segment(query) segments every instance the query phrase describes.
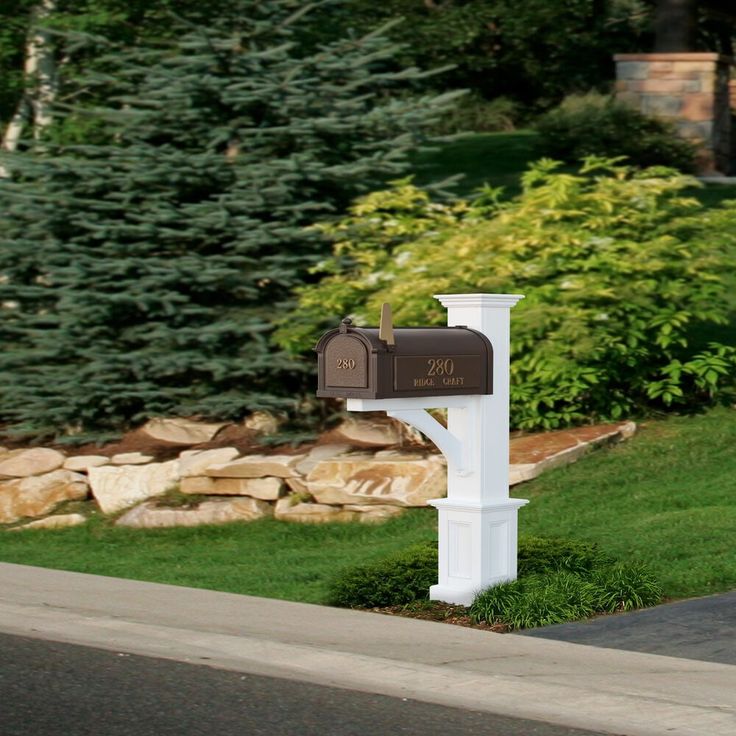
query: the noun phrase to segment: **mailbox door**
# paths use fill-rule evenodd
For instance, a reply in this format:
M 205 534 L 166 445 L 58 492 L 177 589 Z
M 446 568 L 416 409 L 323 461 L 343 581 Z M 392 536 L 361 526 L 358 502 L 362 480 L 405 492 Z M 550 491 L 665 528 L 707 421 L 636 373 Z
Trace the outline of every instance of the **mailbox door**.
M 345 333 L 336 336 L 327 343 L 323 355 L 324 385 L 326 389 L 341 388 L 366 389 L 369 385 L 369 357 L 366 345 L 358 338 Z

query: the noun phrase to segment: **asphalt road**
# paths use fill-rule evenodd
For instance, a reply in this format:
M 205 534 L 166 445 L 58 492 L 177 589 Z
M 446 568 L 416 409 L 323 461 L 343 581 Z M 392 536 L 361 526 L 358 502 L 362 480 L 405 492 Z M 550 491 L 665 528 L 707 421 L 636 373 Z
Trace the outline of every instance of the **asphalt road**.
M 642 652 L 726 664 L 736 665 L 736 591 L 728 593 L 675 602 L 624 614 L 600 617 L 587 621 L 550 626 L 518 632 L 518 634 L 593 646 Z
M 598 736 L 593 732 L 401 699 L 219 670 L 213 668 L 41 640 L 0 634 L 0 731 L 3 736 L 339 736 L 478 736 Z

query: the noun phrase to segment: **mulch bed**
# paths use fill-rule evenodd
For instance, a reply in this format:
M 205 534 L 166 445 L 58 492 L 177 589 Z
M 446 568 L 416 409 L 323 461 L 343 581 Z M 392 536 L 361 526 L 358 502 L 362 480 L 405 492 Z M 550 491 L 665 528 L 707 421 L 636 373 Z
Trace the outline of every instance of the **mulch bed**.
M 498 633 L 504 633 L 508 631 L 508 627 L 502 624 L 490 625 L 484 622 L 478 623 L 473 622 L 466 607 L 433 601 L 424 601 L 405 605 L 371 608 L 366 610 L 377 613 L 394 616 L 401 616 L 411 618 L 451 624 Z

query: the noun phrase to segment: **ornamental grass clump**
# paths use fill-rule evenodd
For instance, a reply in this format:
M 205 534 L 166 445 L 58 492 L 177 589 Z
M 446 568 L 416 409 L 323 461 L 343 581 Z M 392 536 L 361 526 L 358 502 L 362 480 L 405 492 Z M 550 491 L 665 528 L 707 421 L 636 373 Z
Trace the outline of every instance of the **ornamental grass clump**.
M 578 620 L 597 614 L 631 610 L 657 604 L 662 598 L 662 588 L 642 564 L 615 563 L 597 569 L 588 574 L 580 574 L 564 570 L 546 574 L 535 574 L 489 588 L 478 595 L 469 609 L 471 617 L 476 623 L 484 622 L 493 625 L 502 624 L 510 630 L 536 627 Z
M 686 193 L 699 182 L 674 170 L 659 168 L 637 170 L 610 159 L 589 158 L 577 173 L 563 173 L 558 162 L 540 160 L 523 175 L 523 193 L 511 202 L 499 205 L 496 192 L 488 189 L 472 202 L 438 203 L 406 180 L 357 201 L 348 218 L 322 229 L 334 242 L 334 256 L 318 266 L 321 280 L 300 290 L 300 307 L 286 318 L 278 335 L 282 345 L 296 352 L 312 347 L 321 332 L 349 314 L 358 325 L 375 325 L 382 301 L 392 303 L 395 325 L 444 324 L 446 313 L 432 295 L 443 293 L 520 293 L 526 296 L 512 311 L 511 422 L 516 429 L 546 429 L 673 409 L 692 409 L 734 396 L 736 342 L 727 327 L 732 318 L 728 294 L 736 275 L 736 200 L 708 209 Z

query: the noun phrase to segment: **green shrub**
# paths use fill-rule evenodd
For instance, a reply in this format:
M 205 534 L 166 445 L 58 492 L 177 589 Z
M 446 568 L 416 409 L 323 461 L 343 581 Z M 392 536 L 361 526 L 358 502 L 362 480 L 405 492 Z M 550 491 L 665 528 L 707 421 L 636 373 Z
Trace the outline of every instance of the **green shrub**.
M 477 133 L 482 132 L 506 132 L 515 130 L 518 121 L 521 115 L 521 107 L 519 103 L 507 97 L 498 97 L 489 101 L 476 93 L 472 93 L 457 99 L 453 108 L 444 115 L 432 129 L 433 134 L 445 135 L 472 131 Z
M 553 428 L 589 421 L 614 420 L 637 413 L 696 407 L 731 395 L 736 355 L 734 345 L 703 344 L 704 333 L 729 321 L 728 282 L 736 269 L 736 201 L 707 209 L 684 192 L 698 182 L 673 170 L 653 169 L 638 171 L 607 160 L 589 159 L 577 174 L 558 172 L 559 164 L 543 159 L 523 175 L 523 193 L 510 203 L 498 206 L 490 189 L 473 202 L 438 203 L 405 180 L 357 201 L 349 217 L 323 231 L 334 240 L 334 256 L 320 264 L 321 281 L 300 290 L 300 307 L 285 318 L 279 335 L 282 345 L 296 351 L 312 348 L 321 332 L 349 314 L 358 325 L 376 324 L 382 302 L 392 303 L 396 325 L 444 324 L 446 313 L 432 295 L 440 293 L 520 293 L 526 296 L 512 311 L 511 424 L 520 429 Z
M 437 582 L 437 554 L 436 543 L 427 543 L 412 546 L 406 550 L 376 562 L 352 567 L 340 573 L 330 586 L 329 601 L 331 605 L 354 608 L 359 607 L 374 607 L 400 605 L 428 598 L 429 587 Z
M 490 588 L 478 595 L 470 608 L 471 618 L 476 622 L 501 623 L 512 629 L 517 629 L 556 624 L 588 617 L 595 613 L 596 589 L 581 577 L 569 572 L 561 571 L 552 574 L 531 576 Z
M 418 600 L 427 600 L 430 586 L 436 583 L 438 562 L 436 541 L 415 546 L 383 560 L 350 568 L 340 573 L 332 583 L 329 600 L 331 604 L 344 607 L 368 607 L 402 605 Z M 520 576 L 552 572 L 587 573 L 599 566 L 610 562 L 610 558 L 602 553 L 595 545 L 574 540 L 532 537 L 520 537 L 518 549 L 518 570 Z
M 519 543 L 517 569 L 520 577 L 553 572 L 565 571 L 573 573 L 587 573 L 603 565 L 611 563 L 612 559 L 594 544 L 575 540 L 531 536 L 521 538 Z
M 695 156 L 695 148 L 691 143 L 678 136 L 672 124 L 663 120 L 647 116 L 612 97 L 593 92 L 583 95 L 570 95 L 557 107 L 541 117 L 534 126 L 540 135 L 539 149 L 543 155 L 569 162 L 576 162 L 585 157 L 593 155 L 614 157 L 625 156 L 636 166 L 644 167 L 656 165 L 670 166 L 687 171 L 692 170 Z

